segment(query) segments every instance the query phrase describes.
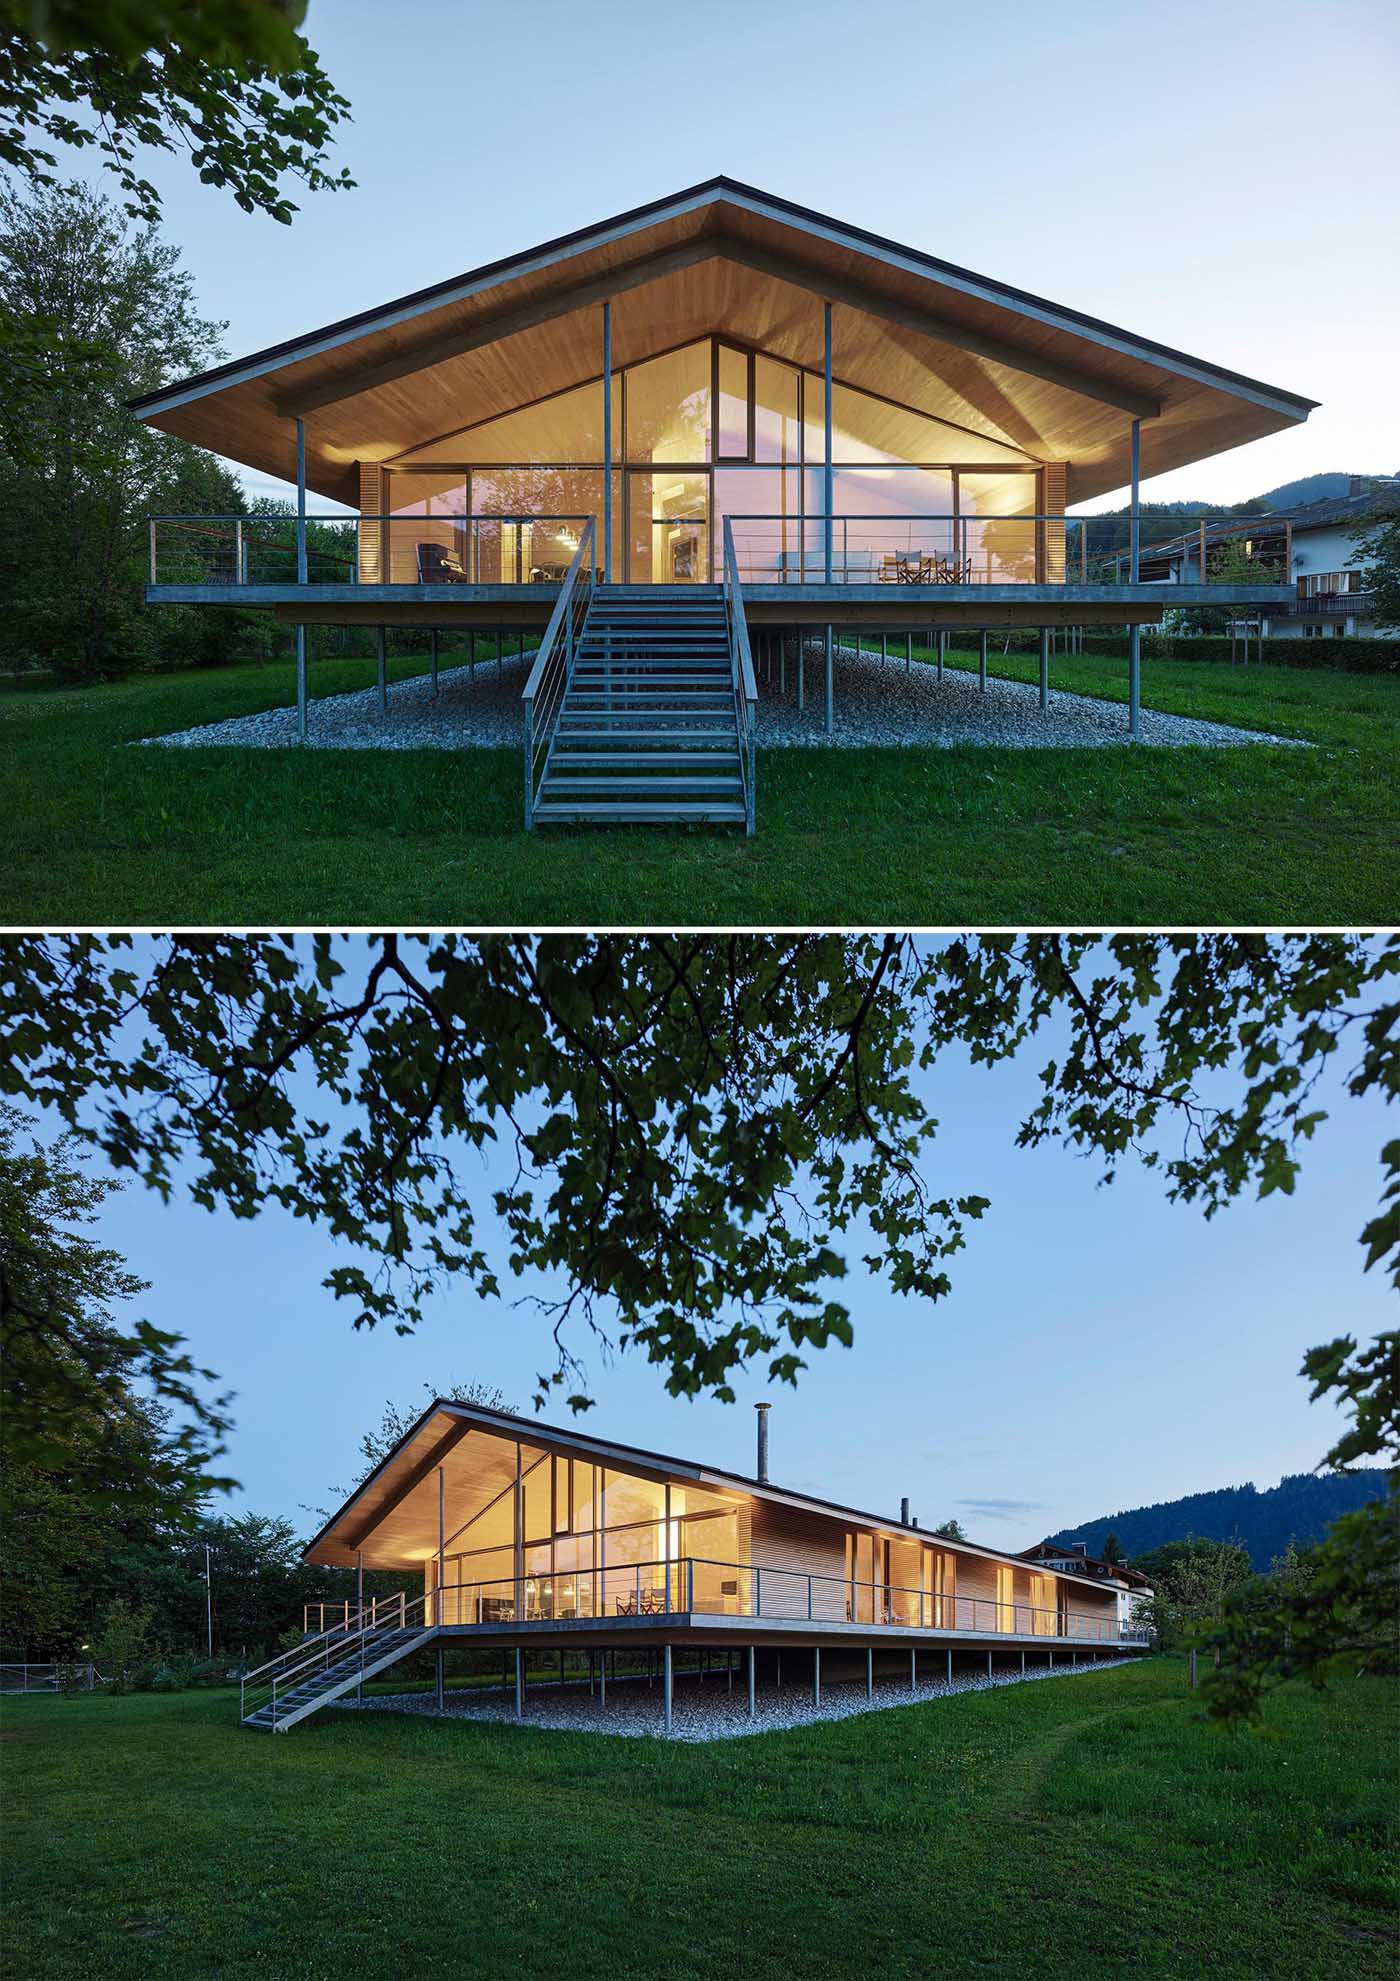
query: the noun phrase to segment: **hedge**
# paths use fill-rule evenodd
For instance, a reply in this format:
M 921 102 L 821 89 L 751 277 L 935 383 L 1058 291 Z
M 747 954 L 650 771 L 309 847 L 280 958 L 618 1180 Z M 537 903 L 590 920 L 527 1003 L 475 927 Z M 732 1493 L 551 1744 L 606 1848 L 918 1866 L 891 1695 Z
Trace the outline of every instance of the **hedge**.
M 1355 637 L 1250 639 L 1250 664 L 1260 661 L 1274 665 L 1375 674 L 1400 672 L 1400 637 Z M 1144 628 L 1141 645 L 1143 659 L 1230 662 L 1231 642 L 1227 635 L 1164 634 Z M 1128 642 L 1123 632 L 1099 633 L 1084 631 L 1079 647 L 1083 653 L 1126 659 Z M 1038 649 L 1038 632 L 1032 628 L 993 634 L 993 652 L 1035 653 Z M 965 635 L 951 637 L 964 651 L 970 643 Z M 1057 630 L 1057 643 L 1065 637 L 1062 629 Z

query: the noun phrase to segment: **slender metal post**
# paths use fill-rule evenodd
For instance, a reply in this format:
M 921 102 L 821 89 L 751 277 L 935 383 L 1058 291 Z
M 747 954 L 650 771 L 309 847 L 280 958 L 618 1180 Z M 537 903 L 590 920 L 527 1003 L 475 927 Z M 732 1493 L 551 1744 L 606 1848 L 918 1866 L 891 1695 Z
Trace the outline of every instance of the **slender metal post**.
M 306 585 L 308 578 L 306 532 L 305 431 L 303 419 L 296 418 L 296 433 L 297 519 L 296 529 L 297 585 Z
M 363 1554 L 362 1550 L 357 1550 L 357 1614 L 359 1627 L 364 1628 L 364 1585 Z
M 376 628 L 377 681 L 381 713 L 387 713 L 387 645 L 386 628 L 382 624 Z
M 979 637 L 979 684 L 981 691 L 985 693 L 987 688 L 988 652 L 988 632 L 987 628 L 982 628 Z
M 297 706 L 297 739 L 299 743 L 305 744 L 307 733 L 307 665 L 306 626 L 298 625 L 296 629 L 296 684 Z
M 833 510 L 834 506 L 832 372 L 832 305 L 828 300 L 824 305 L 824 556 L 825 580 L 828 585 L 833 581 Z
M 513 1527 L 514 1609 L 516 1622 L 522 1621 L 523 1599 L 523 1493 L 522 1450 L 518 1438 L 516 1444 L 516 1467 L 513 1498 Z
M 665 1733 L 669 1736 L 672 1730 L 673 1700 L 673 1660 L 672 1647 L 668 1642 L 663 1648 L 663 1720 Z
M 153 516 L 149 521 L 149 583 L 154 586 L 157 582 L 156 520 Z
M 444 1668 L 444 1648 L 440 1640 L 435 1649 L 435 1675 L 436 1709 L 440 1715 L 444 1710 L 445 1673 Z
M 439 638 L 438 631 L 435 627 L 430 634 L 431 671 L 432 681 L 432 691 L 435 696 L 438 691 L 439 651 Z
M 946 631 L 939 631 L 936 637 L 937 653 L 937 677 L 939 682 L 943 682 L 946 662 L 947 642 L 947 635 Z
M 834 731 L 834 660 L 833 625 L 827 622 L 824 631 L 824 730 L 829 736 Z
M 664 1609 L 668 1614 L 672 1608 L 671 1519 L 671 1487 L 668 1481 L 664 1489 L 664 1528 L 665 1544 L 663 1549 L 665 1582 L 664 1601 Z
M 873 1699 L 873 1648 L 868 1647 L 867 1652 L 866 1692 L 868 1699 Z
M 515 1651 L 515 1715 L 518 1719 L 523 1717 L 525 1698 L 525 1681 L 524 1650 L 518 1646 Z
M 1129 718 L 1130 736 L 1135 740 L 1139 740 L 1141 731 L 1140 680 L 1141 628 L 1135 623 L 1129 627 Z
M 1020 1654 L 1020 1666 L 1022 1675 L 1025 1675 L 1026 1665 L 1026 1654 L 1023 1647 Z
M 797 705 L 799 712 L 805 710 L 805 640 L 800 631 L 796 642 L 797 694 Z
M 444 1620 L 444 1598 L 443 1593 L 444 1575 L 445 1519 L 445 1486 L 443 1465 L 438 1466 L 439 1501 L 439 1535 L 437 1589 L 437 1599 L 435 1605 L 435 1622 L 440 1626 Z
M 953 1654 L 950 1648 L 947 1653 L 947 1682 L 950 1687 L 953 1680 Z
M 1130 442 L 1131 475 L 1130 480 L 1130 582 L 1135 585 L 1139 582 L 1140 550 L 1140 420 L 1135 418 L 1131 423 Z
M 814 1647 L 813 1699 L 814 1705 L 819 1709 L 821 1704 L 821 1654 L 820 1647 Z
M 603 583 L 611 583 L 612 557 L 613 468 L 612 455 L 613 442 L 612 425 L 612 358 L 611 303 L 607 299 L 603 303 L 603 373 L 604 503 L 603 530 L 604 540 Z
M 605 1708 L 606 1704 L 607 1664 L 608 1651 L 604 1649 L 600 1652 L 599 1661 L 599 1701 L 600 1709 Z
M 1049 680 L 1049 627 L 1041 626 L 1039 636 L 1039 704 L 1042 714 L 1048 710 Z
M 913 1694 L 917 1689 L 916 1650 L 911 1648 L 910 1655 L 910 1690 Z
M 906 645 L 906 676 L 910 673 L 912 666 L 912 632 L 907 632 L 905 637 Z
M 756 1658 L 755 1647 L 748 1646 L 747 1658 L 748 1706 L 748 1714 L 751 1720 L 756 1718 Z
M 993 1676 L 992 1653 L 989 1649 L 987 1656 L 987 1674 L 989 1679 Z

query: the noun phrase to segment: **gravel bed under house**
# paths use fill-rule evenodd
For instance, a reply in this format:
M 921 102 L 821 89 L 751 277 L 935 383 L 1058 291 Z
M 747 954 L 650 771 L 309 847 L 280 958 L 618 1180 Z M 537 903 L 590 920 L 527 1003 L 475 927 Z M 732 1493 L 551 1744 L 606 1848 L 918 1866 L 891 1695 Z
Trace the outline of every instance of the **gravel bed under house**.
M 814 1705 L 810 1686 L 799 1681 L 780 1688 L 768 1683 L 756 1688 L 756 1718 L 749 1719 L 744 1669 L 734 1671 L 732 1691 L 723 1672 L 713 1671 L 704 1680 L 678 1673 L 674 1684 L 672 1739 L 695 1742 L 744 1737 L 932 1701 L 957 1694 L 1091 1674 L 1132 1660 L 1116 1656 L 1093 1663 L 968 1676 L 934 1680 L 922 1677 L 912 1690 L 906 1677 L 877 1676 L 873 1699 L 867 1698 L 864 1679 L 822 1684 L 821 1706 Z M 664 1737 L 662 1693 L 659 1681 L 649 1686 L 644 1678 L 629 1677 L 609 1682 L 605 1706 L 585 1681 L 563 1685 L 538 1681 L 527 1685 L 523 1718 L 517 1722 L 512 1695 L 484 1695 L 477 1689 L 446 1692 L 443 1713 L 439 1716 L 433 1691 L 371 1696 L 360 1705 L 345 1699 L 336 1705 L 348 1710 L 404 1712 L 427 1716 L 534 1727 L 541 1730 L 584 1731 L 620 1737 Z
M 835 732 L 829 739 L 822 730 L 822 655 L 820 643 L 808 643 L 806 709 L 797 710 L 794 665 L 789 657 L 785 694 L 776 675 L 759 681 L 757 740 L 760 748 L 897 746 L 1096 747 L 1128 743 L 1126 705 L 1051 689 L 1049 713 L 1041 714 L 1035 685 L 990 678 L 984 693 L 974 673 L 949 667 L 940 683 L 933 664 L 917 661 L 906 671 L 903 656 L 882 662 L 878 655 L 840 647 L 834 668 Z M 388 716 L 380 713 L 377 687 L 312 699 L 308 712 L 308 746 L 320 749 L 410 749 L 520 748 L 522 740 L 521 692 L 526 675 L 513 657 L 500 673 L 490 660 L 467 666 L 441 670 L 437 696 L 426 674 L 390 686 Z M 168 747 L 283 748 L 296 743 L 295 709 L 282 707 L 144 740 Z M 1156 746 L 1278 744 L 1289 739 L 1144 708 L 1141 741 Z

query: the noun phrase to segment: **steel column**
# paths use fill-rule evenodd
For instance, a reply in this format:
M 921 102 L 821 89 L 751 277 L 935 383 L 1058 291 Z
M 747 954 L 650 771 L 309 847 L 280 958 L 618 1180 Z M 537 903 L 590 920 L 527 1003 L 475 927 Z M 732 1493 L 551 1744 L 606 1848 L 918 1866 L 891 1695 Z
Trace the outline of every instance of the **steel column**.
M 305 744 L 307 732 L 307 671 L 306 626 L 298 625 L 296 629 L 296 685 L 297 707 L 297 741 Z
M 993 1663 L 992 1661 L 993 1655 L 990 1649 L 987 1654 L 987 1673 L 989 1680 L 993 1675 Z
M 610 300 L 603 301 L 603 383 L 604 497 L 603 535 L 604 539 L 603 583 L 611 583 L 612 549 L 612 488 L 613 474 L 612 451 L 612 337 Z
M 525 1698 L 525 1673 L 523 1649 L 517 1648 L 515 1652 L 515 1717 L 522 1718 Z
M 751 1645 L 747 1650 L 748 1711 L 750 1719 L 756 1718 L 756 1658 L 755 1647 Z
M 435 1650 L 435 1667 L 436 1709 L 441 1714 L 444 1709 L 444 1649 L 440 1641 Z
M 981 691 L 985 693 L 987 688 L 988 648 L 988 630 L 984 628 L 980 630 L 979 641 L 979 684 Z
M 303 419 L 297 418 L 295 422 L 296 437 L 297 520 L 296 527 L 297 585 L 305 585 L 308 580 L 306 534 L 305 432 Z
M 1140 420 L 1136 418 L 1130 424 L 1130 583 L 1139 583 L 1140 551 Z
M 438 691 L 439 651 L 439 638 L 438 631 L 435 627 L 430 633 L 431 675 L 432 679 L 432 691 L 435 696 Z
M 445 1601 L 443 1593 L 444 1576 L 445 1520 L 445 1496 L 444 1467 L 440 1464 L 438 1468 L 439 1498 L 439 1536 L 437 1590 L 435 1621 L 440 1627 L 444 1620 Z
M 867 1652 L 866 1692 L 868 1699 L 873 1699 L 873 1648 L 868 1647 Z
M 947 1653 L 947 1683 L 951 1686 L 953 1679 L 953 1654 L 950 1648 Z
M 377 680 L 381 713 L 387 713 L 387 647 L 386 628 L 382 624 L 376 628 Z
M 910 1690 L 912 1694 L 917 1691 L 916 1650 L 911 1648 L 910 1655 Z
M 832 305 L 828 300 L 824 305 L 824 546 L 825 581 L 829 584 L 833 581 L 833 511 L 834 506 L 832 376 Z
M 1048 710 L 1049 680 L 1049 627 L 1041 626 L 1039 636 L 1039 704 L 1042 714 Z
M 1135 740 L 1139 740 L 1141 731 L 1140 681 L 1141 665 L 1141 630 L 1139 625 L 1133 624 L 1129 629 L 1129 718 L 1130 736 Z
M 817 1646 L 814 1651 L 813 1700 L 815 1707 L 820 1708 L 821 1700 L 821 1650 Z
M 672 1646 L 668 1643 L 663 1648 L 663 1720 L 665 1733 L 669 1735 L 672 1730 L 673 1704 L 673 1659 Z
M 829 736 L 834 728 L 834 649 L 833 640 L 834 630 L 832 624 L 827 623 L 824 630 L 824 730 Z

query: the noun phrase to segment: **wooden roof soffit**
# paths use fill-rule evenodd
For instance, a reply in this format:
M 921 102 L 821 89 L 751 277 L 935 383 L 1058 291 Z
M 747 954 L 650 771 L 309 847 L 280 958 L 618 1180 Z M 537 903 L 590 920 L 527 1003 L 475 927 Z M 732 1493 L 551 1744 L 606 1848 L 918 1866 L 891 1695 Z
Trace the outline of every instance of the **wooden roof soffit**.
M 1031 376 L 1134 417 L 1153 420 L 1163 411 L 1159 400 L 1022 346 L 888 297 L 862 285 L 725 234 L 711 233 L 580 283 L 559 286 L 525 304 L 489 314 L 474 323 L 439 333 L 376 363 L 345 368 L 332 377 L 280 394 L 274 404 L 279 416 L 303 417 L 523 331 L 646 285 L 670 273 L 711 259 L 727 259 L 934 341 Z
M 331 379 L 280 395 L 275 402 L 277 413 L 288 418 L 301 417 L 481 348 L 548 321 L 613 298 L 677 270 L 717 257 L 725 250 L 717 237 L 704 237 L 648 257 L 597 278 L 554 289 L 528 303 L 493 313 L 467 326 L 443 332 L 378 363 L 346 369 Z
M 1163 412 L 1160 400 L 1029 350 L 1013 341 L 1001 339 L 888 297 L 859 284 L 816 269 L 741 240 L 725 238 L 723 254 L 762 273 L 821 293 L 828 299 L 879 318 L 894 325 L 1030 375 L 1142 419 L 1156 418 Z
M 426 1478 L 441 1464 L 447 1453 L 465 1438 L 473 1427 L 469 1422 L 459 1421 L 451 1426 L 432 1449 L 405 1477 L 396 1488 L 365 1517 L 353 1530 L 342 1537 L 341 1544 L 349 1549 L 358 1549 L 370 1533 Z

